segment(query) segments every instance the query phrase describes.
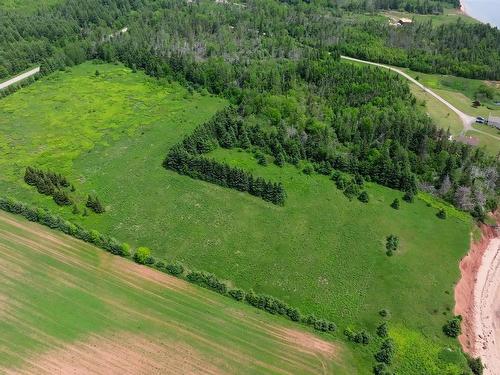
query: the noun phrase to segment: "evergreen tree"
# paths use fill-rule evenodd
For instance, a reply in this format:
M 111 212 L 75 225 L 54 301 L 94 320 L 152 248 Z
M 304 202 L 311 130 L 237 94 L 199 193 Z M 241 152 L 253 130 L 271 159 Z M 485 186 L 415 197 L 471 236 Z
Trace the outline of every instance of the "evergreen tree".
M 391 207 L 394 209 L 398 210 L 400 207 L 400 203 L 398 198 L 395 198 L 391 204 Z
M 358 198 L 361 202 L 366 203 L 370 202 L 369 201 L 369 196 L 367 192 L 365 191 L 363 191 L 359 194 Z
M 284 166 L 285 162 L 285 158 L 283 154 L 284 153 L 278 153 L 276 157 L 274 162 L 276 165 L 280 167 Z

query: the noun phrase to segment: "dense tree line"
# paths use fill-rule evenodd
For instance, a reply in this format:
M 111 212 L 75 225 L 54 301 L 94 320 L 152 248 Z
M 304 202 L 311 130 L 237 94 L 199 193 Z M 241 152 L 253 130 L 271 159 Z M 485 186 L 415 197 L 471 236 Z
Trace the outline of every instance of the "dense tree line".
M 243 7 L 204 2 L 186 3 L 182 1 L 166 0 L 151 3 L 145 0 L 129 6 L 116 7 L 117 20 L 126 20 L 130 30 L 119 37 L 102 36 L 96 41 L 92 32 L 76 38 L 91 45 L 88 56 L 110 61 L 121 61 L 135 69 L 143 69 L 152 76 L 178 80 L 190 87 L 226 96 L 236 105 L 243 126 L 237 125 L 217 139 L 217 144 L 228 147 L 246 147 L 248 143 L 274 158 L 277 165 L 305 160 L 312 162 L 316 169 L 331 173 L 335 169 L 362 176 L 387 186 L 414 192 L 416 185 L 437 194 L 467 210 L 476 211 L 478 217 L 494 206 L 497 166 L 480 151 L 447 140 L 448 134 L 436 128 L 416 104 L 405 82 L 390 73 L 366 67 L 362 68 L 338 62 L 339 51 L 351 45 L 365 46 L 358 51 L 383 51 L 384 42 L 371 44 L 380 34 L 392 43 L 401 42 L 395 49 L 402 56 L 416 46 L 420 48 L 439 43 L 432 47 L 433 52 L 460 53 L 456 58 L 460 69 L 467 66 L 468 53 L 475 56 L 472 65 L 494 69 L 498 61 L 498 31 L 483 25 L 452 24 L 437 27 L 419 24 L 397 30 L 376 22 L 344 25 L 340 11 L 322 5 L 301 3 L 290 5 L 264 0 L 249 2 Z M 177 147 L 175 162 L 189 163 L 190 167 L 171 165 L 180 170 L 196 170 L 194 177 L 253 192 L 271 201 L 282 202 L 282 187 L 247 184 L 245 172 L 220 165 L 190 151 L 188 157 Z M 83 18 L 101 19 L 91 10 L 86 10 Z M 46 11 L 52 15 L 62 11 L 60 5 Z M 102 24 L 109 28 L 118 24 L 108 20 Z M 127 11 L 139 9 L 131 19 Z M 410 48 L 404 45 L 403 39 L 414 43 Z M 486 63 L 482 59 L 483 51 L 488 51 Z M 445 67 L 450 62 L 445 59 L 440 60 Z M 238 134 L 239 128 L 244 128 L 245 132 Z M 362 33 L 374 34 L 365 38 Z M 384 54 L 389 59 L 392 53 Z
M 109 0 L 105 1 L 95 0 L 65 0 L 53 6 L 41 6 L 33 12 L 0 9 L 0 79 L 20 72 L 34 65 L 42 64 L 42 73 L 49 72 L 85 61 L 93 54 L 99 42 L 121 27 L 133 11 L 137 11 L 143 8 L 146 2 L 142 0 Z
M 239 168 L 235 168 L 223 163 L 207 158 L 201 155 L 212 150 L 219 145 L 226 148 L 230 148 L 237 145 L 244 146 L 249 142 L 241 127 L 238 130 L 238 124 L 232 121 L 237 118 L 232 110 L 228 109 L 220 112 L 207 122 L 196 129 L 193 134 L 187 137 L 179 144 L 173 147 L 169 152 L 163 164 L 167 168 L 174 170 L 181 174 L 252 194 L 277 205 L 283 205 L 287 196 L 281 183 L 274 183 L 259 177 L 255 177 Z

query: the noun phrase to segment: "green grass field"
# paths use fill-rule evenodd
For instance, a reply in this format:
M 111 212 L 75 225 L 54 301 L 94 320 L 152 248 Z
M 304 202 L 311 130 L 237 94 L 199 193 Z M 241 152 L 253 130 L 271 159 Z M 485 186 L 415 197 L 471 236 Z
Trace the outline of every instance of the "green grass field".
M 0 372 L 9 373 L 13 370 L 22 373 L 52 374 L 77 369 L 96 374 L 105 374 L 122 368 L 122 374 L 157 373 L 264 374 L 332 374 L 352 374 L 351 359 L 344 345 L 336 341 L 328 341 L 312 334 L 289 322 L 161 273 L 110 255 L 94 247 L 9 214 L 0 213 L 0 327 L 1 333 Z
M 190 95 L 178 85 L 158 82 L 120 66 L 85 63 L 67 72 L 56 73 L 0 101 L 0 167 L 6 172 L 0 178 L 0 189 L 10 196 L 47 208 L 83 225 L 112 235 L 135 246 L 150 246 L 157 257 L 181 261 L 190 267 L 210 271 L 240 287 L 270 294 L 300 308 L 303 313 L 312 313 L 332 320 L 339 325 L 339 338 L 345 327 L 374 329 L 380 321 L 378 311 L 384 307 L 391 311 L 391 329 L 397 342 L 396 370 L 400 374 L 412 374 L 410 362 L 427 374 L 461 374 L 461 360 L 444 365 L 440 353 L 444 350 L 458 351 L 458 343 L 443 336 L 441 328 L 453 309 L 453 286 L 459 276 L 458 262 L 468 249 L 471 224 L 468 217 L 449 208 L 448 220 L 437 219 L 435 203 L 418 200 L 413 204 L 403 203 L 399 211 L 388 206 L 401 192 L 368 183 L 369 203 L 349 202 L 326 176 L 307 176 L 294 167 L 259 166 L 250 154 L 236 150 L 216 150 L 211 156 L 252 171 L 257 175 L 283 182 L 289 196 L 285 207 L 278 207 L 251 196 L 166 171 L 161 165 L 168 149 L 226 104 L 222 99 L 198 94 Z M 39 195 L 21 180 L 27 164 L 65 173 L 76 186 L 80 207 L 87 192 L 96 192 L 107 208 L 106 214 L 85 216 L 71 214 L 71 208 L 59 208 L 50 199 Z M 364 348 L 356 346 L 354 351 L 359 374 L 370 373 L 375 346 Z M 390 259 L 384 252 L 385 237 L 393 233 L 400 237 L 401 249 Z
M 431 89 L 448 101 L 457 108 L 467 114 L 474 116 L 481 116 L 486 117 L 490 114 L 493 116 L 500 116 L 500 106 L 494 104 L 500 101 L 500 85 L 496 82 L 492 82 L 445 75 L 433 74 L 427 74 L 413 71 L 408 69 L 402 68 L 405 72 L 420 82 L 425 86 Z M 472 103 L 475 93 L 481 85 L 485 85 L 491 87 L 493 91 L 493 98 L 482 102 L 481 106 L 477 108 L 472 107 Z
M 386 11 L 379 13 L 396 23 L 399 18 L 406 18 L 413 19 L 417 22 L 423 23 L 431 21 L 434 26 L 438 26 L 443 24 L 454 23 L 459 19 L 463 22 L 472 23 L 481 23 L 477 20 L 460 12 L 460 10 L 451 7 L 447 7 L 443 9 L 443 14 L 433 15 L 423 15 L 412 13 L 396 11 Z
M 447 130 L 449 129 L 451 134 L 455 136 L 460 134 L 463 130 L 463 125 L 461 120 L 457 114 L 449 109 L 446 105 L 439 101 L 431 95 L 423 90 L 415 84 L 409 83 L 412 92 L 419 102 L 423 109 L 432 119 L 435 124 L 440 128 Z

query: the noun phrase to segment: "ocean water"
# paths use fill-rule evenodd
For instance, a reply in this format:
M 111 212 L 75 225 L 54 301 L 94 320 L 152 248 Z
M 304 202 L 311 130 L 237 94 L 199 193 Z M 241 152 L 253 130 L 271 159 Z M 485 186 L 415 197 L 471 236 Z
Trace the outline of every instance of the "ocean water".
M 493 26 L 500 28 L 500 0 L 460 0 L 465 9 L 465 11 L 468 15 L 481 21 L 487 23 L 489 23 Z

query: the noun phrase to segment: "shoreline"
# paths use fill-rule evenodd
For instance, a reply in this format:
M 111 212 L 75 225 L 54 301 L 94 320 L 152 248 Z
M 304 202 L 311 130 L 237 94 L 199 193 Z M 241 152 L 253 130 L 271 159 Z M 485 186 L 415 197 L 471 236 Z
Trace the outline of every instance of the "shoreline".
M 500 343 L 500 234 L 496 227 L 481 224 L 481 241 L 473 242 L 471 237 L 471 245 L 470 250 L 460 263 L 461 277 L 455 288 L 455 315 L 462 315 L 462 333 L 458 338 L 463 350 L 474 357 L 481 357 L 485 366 L 485 375 L 500 374 L 500 346 L 496 345 L 496 342 Z

